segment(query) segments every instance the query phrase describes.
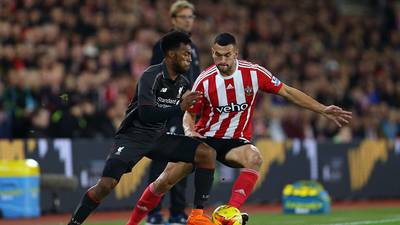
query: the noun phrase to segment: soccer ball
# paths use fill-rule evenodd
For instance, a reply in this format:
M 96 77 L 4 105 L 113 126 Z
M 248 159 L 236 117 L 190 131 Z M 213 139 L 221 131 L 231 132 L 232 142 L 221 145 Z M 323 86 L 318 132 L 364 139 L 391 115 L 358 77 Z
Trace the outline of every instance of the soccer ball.
M 223 205 L 216 208 L 212 214 L 212 222 L 217 225 L 242 225 L 242 217 L 240 211 L 236 208 L 232 206 L 227 205 Z

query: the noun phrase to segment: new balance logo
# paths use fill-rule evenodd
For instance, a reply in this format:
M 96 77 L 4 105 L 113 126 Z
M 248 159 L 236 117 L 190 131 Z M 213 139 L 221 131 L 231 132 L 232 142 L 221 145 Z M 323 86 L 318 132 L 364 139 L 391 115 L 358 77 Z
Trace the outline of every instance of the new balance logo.
M 246 103 L 239 104 L 231 103 L 230 105 L 222 106 L 220 106 L 216 108 L 219 113 L 223 113 L 236 112 L 244 111 L 248 108 L 248 104 Z
M 226 89 L 229 90 L 230 89 L 234 89 L 233 85 L 231 84 L 229 84 Z
M 234 191 L 236 193 L 243 194 L 241 195 L 246 196 L 245 190 L 243 189 L 239 189 Z
M 167 88 L 163 88 L 159 91 L 162 93 L 166 93 L 167 92 Z
M 148 211 L 148 208 L 145 206 L 137 205 L 137 208 L 143 211 Z
M 120 155 L 122 151 L 124 148 L 124 146 L 120 147 L 118 147 L 117 152 L 116 151 L 115 155 Z

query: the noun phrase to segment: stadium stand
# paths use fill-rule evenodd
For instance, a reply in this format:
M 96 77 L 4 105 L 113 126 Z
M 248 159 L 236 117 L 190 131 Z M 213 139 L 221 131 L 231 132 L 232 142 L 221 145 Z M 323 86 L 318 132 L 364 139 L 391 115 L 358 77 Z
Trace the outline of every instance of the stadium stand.
M 322 118 L 289 105 L 281 99 L 270 96 L 260 97 L 255 115 L 254 131 L 257 137 L 269 137 L 275 140 L 290 138 L 315 138 L 319 140 L 333 140 L 339 143 L 347 143 L 354 139 L 386 137 L 392 139 L 400 135 L 400 12 L 393 1 L 369 1 L 362 10 L 349 12 L 335 1 L 298 1 L 282 0 L 260 1 L 219 1 L 203 0 L 195 1 L 197 20 L 192 36 L 199 47 L 204 68 L 211 63 L 209 44 L 216 33 L 224 31 L 233 33 L 239 37 L 244 59 L 256 62 L 266 67 L 284 82 L 301 89 L 327 104 L 334 103 L 354 112 L 351 126 L 339 129 Z M 0 2 L 0 138 L 47 137 L 110 137 L 123 118 L 125 107 L 134 93 L 136 79 L 149 64 L 152 46 L 160 36 L 168 30 L 168 1 L 60 0 L 10 0 Z

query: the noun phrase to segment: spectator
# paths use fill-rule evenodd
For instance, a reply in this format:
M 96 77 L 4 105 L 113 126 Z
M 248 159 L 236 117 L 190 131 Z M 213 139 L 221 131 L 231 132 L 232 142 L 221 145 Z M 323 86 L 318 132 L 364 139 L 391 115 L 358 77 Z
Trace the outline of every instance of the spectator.
M 173 1 L 92 1 L 88 0 L 48 1 L 26 1 L 10 0 L 0 2 L 0 84 L 0 105 L 0 137 L 28 137 L 33 114 L 38 108 L 45 108 L 50 114 L 49 135 L 67 137 L 81 135 L 83 131 L 78 127 L 82 118 L 88 118 L 78 109 L 80 99 L 88 99 L 95 115 L 105 114 L 114 103 L 116 96 L 132 97 L 131 89 L 120 87 L 121 83 L 134 86 L 138 77 L 149 64 L 152 46 L 171 26 L 167 7 Z M 340 1 L 297 1 L 283 0 L 261 1 L 221 1 L 205 0 L 195 1 L 197 18 L 192 31 L 192 40 L 196 43 L 203 68 L 210 63 L 209 44 L 210 38 L 220 31 L 231 32 L 244 41 L 241 45 L 243 56 L 266 67 L 286 83 L 299 87 L 319 100 L 344 106 L 354 112 L 353 122 L 350 126 L 352 138 L 395 138 L 399 136 L 400 90 L 400 32 L 399 7 L 397 1 L 384 1 L 376 6 L 372 0 L 369 6 L 375 14 L 350 14 L 343 10 Z M 278 121 L 270 109 L 257 106 L 257 136 L 267 136 L 282 128 L 283 132 L 273 138 L 280 139 L 284 137 L 312 137 L 322 140 L 330 140 L 347 132 L 331 126 L 319 118 L 300 114 L 296 108 L 290 108 L 280 99 L 264 96 L 258 101 L 270 101 L 284 112 L 290 111 L 303 121 L 301 130 L 296 131 L 289 129 L 292 123 L 284 113 Z M 103 135 L 95 123 L 87 123 L 87 136 Z M 387 104 L 387 117 L 383 117 L 379 108 L 383 104 Z M 68 126 L 65 131 L 52 130 L 62 125 Z
M 31 119 L 31 127 L 30 127 L 28 136 L 30 137 L 41 138 L 45 138 L 49 137 L 49 133 L 50 118 L 50 114 L 48 110 L 44 108 L 40 107 L 35 110 L 32 114 Z

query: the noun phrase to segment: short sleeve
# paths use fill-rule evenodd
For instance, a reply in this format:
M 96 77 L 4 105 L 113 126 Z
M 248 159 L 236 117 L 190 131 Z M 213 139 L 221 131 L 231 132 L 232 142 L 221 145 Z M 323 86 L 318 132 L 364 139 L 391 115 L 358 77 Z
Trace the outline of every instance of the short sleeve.
M 263 67 L 257 65 L 257 75 L 258 79 L 259 87 L 262 91 L 270 93 L 277 94 L 282 86 L 283 86 L 283 84 L 279 79 L 272 75 L 272 73 Z
M 156 98 L 154 92 L 154 91 L 156 84 L 156 76 L 152 74 L 148 73 L 144 73 L 140 79 L 138 85 L 138 104 L 141 105 L 150 105 L 154 106 L 156 102 Z

